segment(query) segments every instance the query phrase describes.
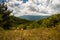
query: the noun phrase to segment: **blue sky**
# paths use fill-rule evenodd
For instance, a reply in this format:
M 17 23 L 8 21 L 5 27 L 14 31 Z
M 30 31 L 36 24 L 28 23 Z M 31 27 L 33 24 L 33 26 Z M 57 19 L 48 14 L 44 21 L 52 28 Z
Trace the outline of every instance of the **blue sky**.
M 23 2 L 24 3 L 25 3 L 29 0 L 22 0 Z M 0 0 L 0 2 L 2 1 L 4 0 Z
M 29 0 L 22 0 L 23 2 L 24 3 L 25 3 Z
M 6 0 L 0 0 L 0 2 L 4 1 Z
M 1 3 L 2 0 L 0 0 Z

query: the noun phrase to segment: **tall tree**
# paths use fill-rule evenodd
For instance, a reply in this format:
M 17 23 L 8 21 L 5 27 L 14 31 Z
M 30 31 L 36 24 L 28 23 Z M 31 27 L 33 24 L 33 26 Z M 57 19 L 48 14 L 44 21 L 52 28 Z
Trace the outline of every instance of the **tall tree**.
M 8 4 L 5 4 L 4 0 L 1 4 L 0 2 L 0 26 L 1 26 L 5 29 L 9 29 L 10 25 L 11 27 L 10 22 L 10 15 L 12 11 L 9 11 L 7 5 Z

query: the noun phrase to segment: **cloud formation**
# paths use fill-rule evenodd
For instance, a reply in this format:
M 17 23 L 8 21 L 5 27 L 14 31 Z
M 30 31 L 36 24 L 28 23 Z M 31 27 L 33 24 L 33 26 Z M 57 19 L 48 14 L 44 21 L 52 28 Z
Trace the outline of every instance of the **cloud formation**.
M 22 0 L 6 0 L 8 5 L 8 9 L 10 9 L 14 11 L 12 12 L 16 15 L 14 16 L 19 16 L 17 17 L 24 15 L 37 15 L 48 16 L 54 14 L 58 12 L 60 12 L 60 0 L 26 0 L 25 2 Z

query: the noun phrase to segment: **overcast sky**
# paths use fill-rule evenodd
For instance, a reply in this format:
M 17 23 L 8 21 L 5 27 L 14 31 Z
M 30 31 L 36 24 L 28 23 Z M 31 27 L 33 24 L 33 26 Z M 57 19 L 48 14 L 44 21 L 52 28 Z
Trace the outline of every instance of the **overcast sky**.
M 15 15 L 16 16 L 29 15 L 37 15 L 48 16 L 54 14 L 58 12 L 60 12 L 60 0 L 6 0 L 8 5 L 8 9 L 13 10 L 13 12 Z M 1 1 L 2 0 L 0 0 L 0 1 Z

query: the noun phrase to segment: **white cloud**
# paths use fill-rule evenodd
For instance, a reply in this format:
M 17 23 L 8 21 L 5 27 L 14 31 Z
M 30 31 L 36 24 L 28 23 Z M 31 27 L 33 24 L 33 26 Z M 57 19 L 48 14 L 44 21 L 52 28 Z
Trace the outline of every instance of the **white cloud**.
M 60 11 L 60 0 L 28 0 L 28 2 L 24 3 L 22 2 L 24 1 L 18 0 L 8 0 L 7 5 L 8 3 L 8 8 L 15 11 L 12 12 L 15 13 L 15 17 L 16 16 L 29 15 L 43 15 L 47 16 L 50 15 L 55 14 L 55 13 Z

